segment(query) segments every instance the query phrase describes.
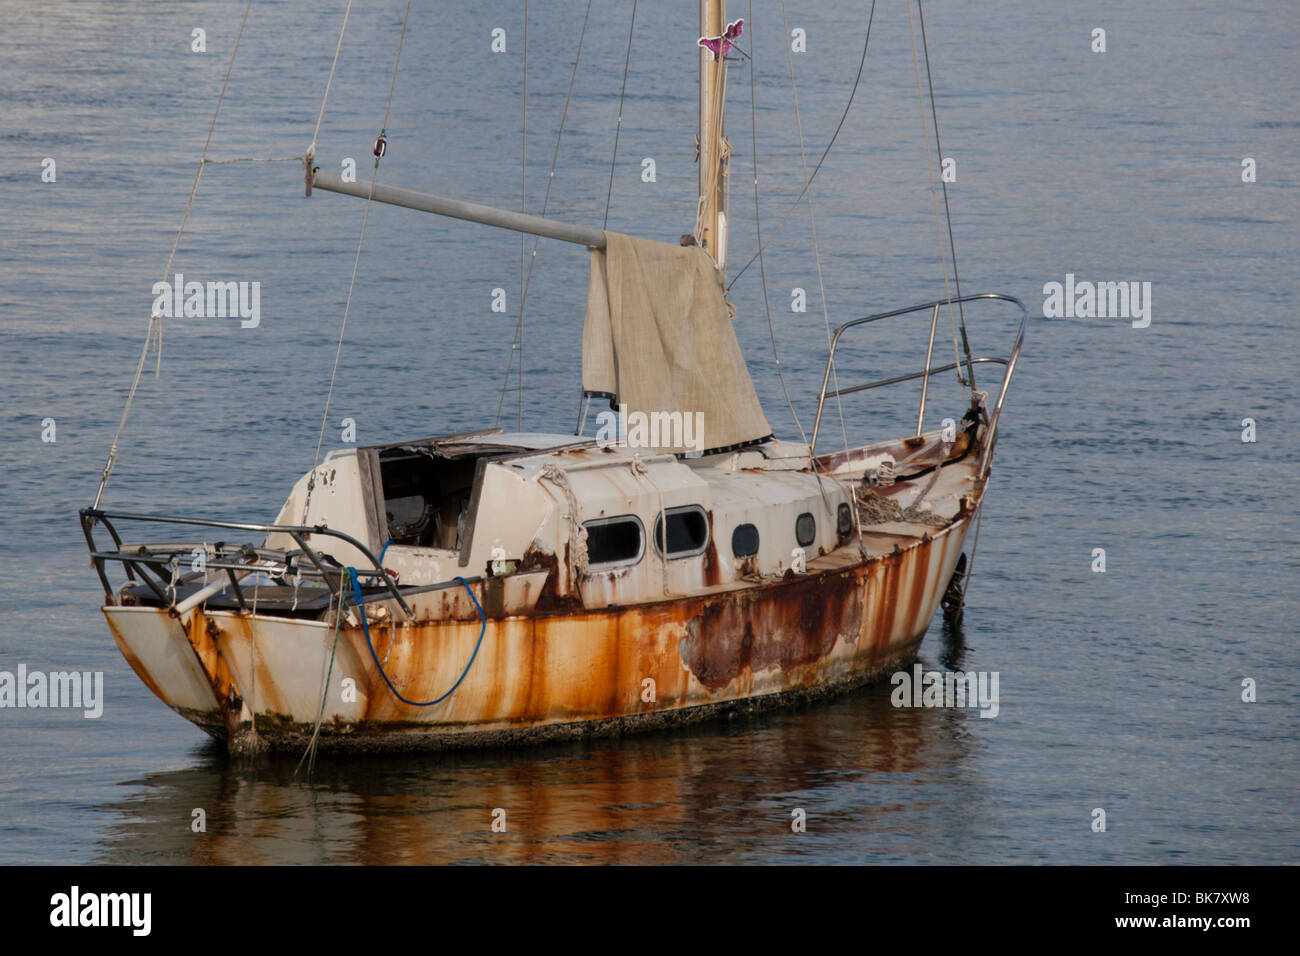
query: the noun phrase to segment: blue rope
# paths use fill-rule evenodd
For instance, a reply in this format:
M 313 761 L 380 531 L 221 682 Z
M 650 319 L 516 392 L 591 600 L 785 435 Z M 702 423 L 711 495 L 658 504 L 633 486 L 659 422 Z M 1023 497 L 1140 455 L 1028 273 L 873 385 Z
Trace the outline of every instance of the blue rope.
M 461 577 L 455 577 L 465 588 L 478 611 L 482 622 L 480 633 L 473 653 L 465 668 L 453 686 L 443 695 L 432 701 L 420 702 L 409 700 L 400 693 L 386 674 L 374 648 L 367 622 L 356 568 L 348 567 L 355 603 L 356 603 L 370 653 L 380 674 L 391 691 L 400 701 L 411 706 L 422 707 L 432 706 L 445 700 L 459 687 L 468 673 L 478 654 L 486 628 L 486 616 L 481 606 L 467 582 Z

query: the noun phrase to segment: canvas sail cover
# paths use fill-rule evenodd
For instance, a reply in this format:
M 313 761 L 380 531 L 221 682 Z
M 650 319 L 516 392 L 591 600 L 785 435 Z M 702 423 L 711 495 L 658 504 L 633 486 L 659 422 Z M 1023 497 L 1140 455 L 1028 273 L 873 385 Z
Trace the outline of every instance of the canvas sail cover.
M 606 248 L 592 250 L 588 297 L 583 336 L 583 386 L 585 394 L 609 398 L 612 408 L 627 407 L 627 438 L 636 444 L 638 425 L 650 420 L 647 446 L 661 452 L 710 451 L 761 441 L 772 435 L 743 358 L 713 260 L 701 246 L 679 246 L 606 232 Z M 673 414 L 679 414 L 694 441 L 684 448 L 672 432 Z

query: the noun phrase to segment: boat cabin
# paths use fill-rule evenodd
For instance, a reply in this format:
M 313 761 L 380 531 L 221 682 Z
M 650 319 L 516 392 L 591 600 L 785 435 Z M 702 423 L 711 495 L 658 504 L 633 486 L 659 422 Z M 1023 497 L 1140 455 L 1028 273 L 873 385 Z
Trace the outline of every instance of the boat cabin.
M 587 609 L 648 602 L 781 575 L 844 544 L 854 531 L 849 490 L 843 483 L 809 472 L 807 447 L 773 440 L 746 449 L 689 458 L 557 435 L 487 431 L 331 452 L 322 464 L 299 480 L 275 523 L 328 527 L 364 542 L 404 587 L 443 584 L 458 577 L 491 579 L 526 575 L 537 610 L 579 602 Z M 311 546 L 345 565 L 369 565 L 357 549 L 337 538 L 315 535 Z M 266 547 L 291 548 L 293 543 L 270 534 Z

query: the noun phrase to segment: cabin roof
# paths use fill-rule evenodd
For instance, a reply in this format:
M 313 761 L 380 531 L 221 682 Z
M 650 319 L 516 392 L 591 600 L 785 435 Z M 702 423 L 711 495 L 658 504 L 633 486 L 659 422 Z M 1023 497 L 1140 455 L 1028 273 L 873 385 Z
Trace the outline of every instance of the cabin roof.
M 455 458 L 466 454 L 501 453 L 543 451 L 576 444 L 593 444 L 592 439 L 566 434 L 523 432 L 509 432 L 496 428 L 431 436 L 415 439 L 331 450 L 325 460 L 343 455 L 351 455 L 357 451 L 392 452 L 408 449 L 429 449 L 437 452 L 437 457 Z

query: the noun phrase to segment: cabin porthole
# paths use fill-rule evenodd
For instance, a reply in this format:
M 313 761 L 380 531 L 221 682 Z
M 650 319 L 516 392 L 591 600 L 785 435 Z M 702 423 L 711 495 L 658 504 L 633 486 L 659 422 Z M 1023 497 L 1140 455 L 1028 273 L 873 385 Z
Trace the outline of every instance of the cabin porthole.
M 638 564 L 644 553 L 644 530 L 640 520 L 634 515 L 592 519 L 583 524 L 587 537 L 588 568 L 594 572 Z
M 733 530 L 732 539 L 732 546 L 733 554 L 739 559 L 756 555 L 759 549 L 759 533 L 757 527 L 753 524 L 748 523 L 739 525 Z
M 795 529 L 797 543 L 802 547 L 806 547 L 812 544 L 816 537 L 816 524 L 814 516 L 810 513 L 805 512 L 797 517 Z
M 840 503 L 837 510 L 837 531 L 840 537 L 845 537 L 849 535 L 853 528 L 852 515 L 849 506 L 845 503 Z
M 667 509 L 656 521 L 653 539 L 657 553 L 670 559 L 676 559 L 694 556 L 703 553 L 707 548 L 709 541 L 709 524 L 707 514 L 701 506 L 693 505 Z M 665 518 L 667 523 L 665 534 Z

